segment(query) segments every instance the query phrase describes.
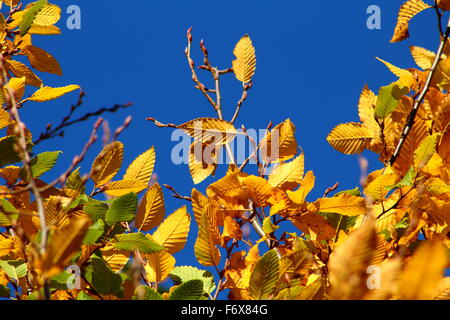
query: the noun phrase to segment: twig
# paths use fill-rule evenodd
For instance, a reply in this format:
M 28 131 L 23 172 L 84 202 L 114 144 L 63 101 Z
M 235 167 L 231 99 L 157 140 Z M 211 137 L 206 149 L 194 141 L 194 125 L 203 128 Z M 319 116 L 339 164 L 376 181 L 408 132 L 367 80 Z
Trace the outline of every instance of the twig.
M 408 116 L 406 124 L 401 135 L 400 139 L 394 152 L 392 156 L 389 161 L 389 164 L 392 166 L 398 157 L 408 135 L 414 124 L 416 115 L 420 106 L 423 102 L 425 97 L 429 90 L 432 81 L 436 72 L 438 66 L 440 62 L 445 46 L 450 34 L 450 19 L 449 19 L 444 37 L 442 39 L 435 59 L 428 76 L 424 87 L 421 93 L 417 99 L 416 99 L 412 110 Z
M 440 10 L 438 5 L 437 0 L 434 0 L 435 6 L 434 4 L 434 9 L 435 9 L 438 21 L 438 27 L 440 34 L 441 38 L 442 36 L 443 38 L 444 34 L 442 23 L 442 20 L 443 14 Z
M 250 82 L 247 84 L 243 84 L 243 92 L 241 98 L 238 102 L 235 112 L 231 120 L 229 121 L 233 124 L 236 120 L 238 116 L 242 106 L 245 100 L 247 99 L 248 95 L 248 91 L 252 88 L 253 84 L 254 83 Z
M 191 202 L 192 202 L 192 198 L 185 196 L 183 196 L 176 191 L 172 186 L 165 184 L 163 184 L 164 187 L 173 192 L 172 197 L 179 199 L 184 200 Z

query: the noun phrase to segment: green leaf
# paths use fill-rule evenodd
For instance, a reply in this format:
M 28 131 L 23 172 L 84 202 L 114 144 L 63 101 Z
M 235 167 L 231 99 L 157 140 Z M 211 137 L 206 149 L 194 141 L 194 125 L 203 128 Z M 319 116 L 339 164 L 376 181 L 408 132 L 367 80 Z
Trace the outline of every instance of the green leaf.
M 273 292 L 275 288 L 277 282 L 279 278 L 279 259 L 277 254 L 276 249 L 272 249 L 263 255 L 256 265 L 251 275 L 250 282 L 249 291 L 250 297 L 256 300 L 265 300 L 269 298 Z
M 99 219 L 92 225 L 88 228 L 87 232 L 83 241 L 83 244 L 87 245 L 91 244 L 95 244 L 98 239 L 102 236 L 105 231 L 105 225 L 103 221 L 104 220 Z
M 169 298 L 169 300 L 203 300 L 204 296 L 203 281 L 196 279 L 190 280 L 182 284 L 175 289 L 174 289 Z
M 17 210 L 10 202 L 3 198 L 0 198 L 0 226 L 2 227 L 11 226 L 13 222 L 17 219 L 18 215 L 18 211 Z
M 215 288 L 214 277 L 212 273 L 208 271 L 199 269 L 195 267 L 189 266 L 180 266 L 173 269 L 169 276 L 176 285 L 178 285 L 191 280 L 203 280 L 204 292 L 211 293 Z
M 96 300 L 96 299 L 82 291 L 80 291 L 77 296 L 76 300 Z
M 118 198 L 114 200 L 109 208 L 106 213 L 106 217 L 105 219 L 108 225 L 112 225 L 116 222 L 131 222 L 135 217 L 137 206 L 138 199 L 136 193 L 129 193 L 125 195 Z
M 149 287 L 144 285 L 140 285 L 142 286 L 137 287 L 135 291 L 135 293 L 132 298 L 134 300 L 164 300 L 162 296 L 152 288 Z
M 84 206 L 83 210 L 88 214 L 90 218 L 94 223 L 98 221 L 100 219 L 105 219 L 108 208 L 109 208 L 107 204 L 103 202 L 95 200 L 92 199 L 91 201 L 87 202 Z
M 36 2 L 29 9 L 25 11 L 25 13 L 22 18 L 22 20 L 19 26 L 20 34 L 21 37 L 25 36 L 28 32 L 32 25 L 37 15 L 43 8 L 49 4 L 47 0 L 40 0 Z
M 164 247 L 159 244 L 151 238 L 145 236 L 143 233 L 139 232 L 140 233 L 135 233 L 119 234 L 114 237 L 114 246 L 119 249 L 127 251 L 133 251 L 137 250 L 143 253 L 151 254 L 157 252 L 164 250 Z
M 30 164 L 31 173 L 33 178 L 37 178 L 53 168 L 54 164 L 55 165 L 61 151 L 57 151 L 55 152 L 43 152 L 31 159 Z M 20 177 L 25 180 L 29 180 L 29 177 L 26 176 L 26 172 L 24 168 L 22 168 L 20 173 Z
M 22 161 L 21 160 L 21 159 L 15 148 L 16 142 L 16 138 L 13 136 L 6 136 L 8 137 L 1 138 L 0 141 L 0 167 L 8 165 Z
M 320 215 L 327 219 L 332 226 L 334 228 L 335 228 L 337 233 L 341 230 L 347 231 L 356 224 L 356 222 L 358 218 L 358 216 L 346 216 L 338 214 L 332 213 L 323 213 L 319 212 L 319 216 Z
M 342 194 L 347 194 L 355 196 L 361 196 L 361 192 L 359 188 L 357 187 L 353 188 L 355 189 L 348 190 L 344 190 L 336 193 L 334 196 L 338 196 Z
M 387 117 L 397 106 L 401 97 L 409 93 L 409 88 L 405 87 L 400 88 L 397 84 L 392 84 L 388 86 L 381 87 L 378 94 L 377 103 L 374 111 L 375 117 L 379 119 L 383 119 Z
M 440 135 L 439 133 L 436 133 L 432 135 L 427 137 L 422 141 L 420 145 L 414 153 L 414 165 L 417 170 L 419 170 L 423 168 L 429 161 L 433 155 L 436 151 L 437 144 L 439 139 Z
M 0 297 L 5 298 L 9 298 L 11 296 L 10 289 L 8 287 L 1 285 L 0 286 Z
M 406 173 L 402 180 L 397 183 L 397 184 L 390 186 L 385 186 L 385 189 L 388 190 L 397 189 L 401 188 L 405 186 L 412 186 L 415 178 L 416 176 L 416 174 L 413 166 L 411 166 L 409 170 Z
M 83 182 L 82 178 L 80 174 L 80 168 L 77 168 L 76 170 L 71 173 L 67 179 L 66 186 L 69 189 L 78 191 L 82 194 L 85 193 L 86 188 Z
M 4 261 L 0 261 L 0 269 L 4 269 L 2 270 L 7 274 L 10 279 L 13 279 L 17 281 L 21 278 L 26 276 L 27 272 L 27 265 L 25 261 L 23 260 L 12 260 L 8 261 L 2 260 Z
M 52 289 L 61 290 L 67 290 L 67 282 L 72 275 L 73 277 L 73 274 L 66 271 L 62 271 L 62 272 L 52 278 L 50 282 L 50 286 Z
M 123 280 L 121 276 L 110 269 L 107 265 L 104 260 L 100 258 L 95 257 L 90 259 L 90 263 L 85 270 L 85 277 L 91 286 L 92 285 L 99 294 L 108 295 L 112 294 L 120 298 L 124 297 L 123 296 L 123 292 L 122 285 Z

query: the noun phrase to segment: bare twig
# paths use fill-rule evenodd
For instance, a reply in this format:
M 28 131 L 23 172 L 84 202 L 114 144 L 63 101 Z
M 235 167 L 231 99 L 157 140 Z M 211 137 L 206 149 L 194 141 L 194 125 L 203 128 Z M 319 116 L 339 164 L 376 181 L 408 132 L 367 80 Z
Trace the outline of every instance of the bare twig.
M 247 99 L 248 95 L 248 91 L 252 88 L 253 84 L 254 83 L 250 82 L 247 84 L 243 84 L 243 92 L 241 98 L 238 102 L 235 112 L 230 122 L 233 123 L 235 122 L 238 116 L 242 106 L 245 100 Z
M 176 191 L 172 186 L 165 184 L 163 184 L 164 187 L 173 192 L 172 197 L 179 199 L 184 200 L 191 202 L 192 202 L 192 198 L 185 196 L 183 196 Z
M 450 34 L 450 19 L 449 19 L 444 37 L 441 40 L 440 46 L 438 50 L 437 54 L 428 76 L 424 87 L 421 93 L 415 101 L 413 108 L 409 115 L 408 114 L 407 122 L 402 132 L 400 139 L 394 152 L 392 156 L 389 161 L 389 164 L 392 166 L 398 157 L 408 135 L 414 124 L 417 113 L 420 106 L 423 102 L 425 97 L 429 90 L 430 86 L 442 57 L 445 47 L 445 46 Z

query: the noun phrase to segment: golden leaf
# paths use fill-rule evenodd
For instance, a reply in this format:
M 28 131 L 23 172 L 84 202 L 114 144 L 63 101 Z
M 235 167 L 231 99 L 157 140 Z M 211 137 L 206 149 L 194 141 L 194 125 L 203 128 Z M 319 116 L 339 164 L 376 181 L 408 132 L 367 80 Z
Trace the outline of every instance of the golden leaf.
M 134 222 L 136 227 L 140 231 L 148 231 L 159 225 L 164 220 L 165 209 L 162 189 L 158 183 L 154 183 L 149 189 L 146 193 L 144 197 L 141 201 L 139 205 L 136 218 Z
M 395 294 L 398 289 L 398 284 L 399 276 L 401 272 L 402 263 L 400 258 L 396 258 L 388 261 L 380 266 L 379 273 L 379 283 L 374 283 L 373 289 L 368 292 L 364 299 L 367 300 L 384 300 L 391 299 Z M 375 274 L 373 274 L 374 279 L 377 280 Z
M 330 240 L 335 236 L 336 232 L 335 230 L 325 218 L 315 213 L 308 212 L 295 219 L 291 219 L 292 222 L 297 228 L 305 233 L 310 235 L 313 241 L 319 240 Z
M 102 256 L 111 269 L 115 272 L 118 272 L 123 269 L 129 260 L 130 258 L 130 253 L 116 248 L 111 244 L 106 245 L 103 249 L 101 249 Z
M 56 35 L 61 34 L 61 30 L 57 27 L 53 25 L 48 26 L 32 25 L 27 34 L 51 35 Z
M 225 245 L 230 239 L 234 239 L 241 240 L 242 238 L 242 232 L 239 225 L 234 219 L 227 215 L 224 219 L 224 228 L 221 237 L 221 242 L 223 247 L 225 247 Z
M 94 182 L 96 187 L 101 186 L 105 184 L 111 180 L 117 173 L 122 165 L 123 155 L 123 145 L 121 142 L 115 141 L 104 148 L 96 158 L 92 165 L 90 176 Z
M 382 200 L 386 196 L 389 191 L 385 187 L 394 185 L 397 181 L 397 175 L 394 173 L 386 173 L 377 177 L 367 185 L 368 186 L 364 189 L 364 193 L 368 196 L 369 196 L 374 200 Z
M 233 70 L 237 79 L 242 82 L 246 83 L 250 82 L 255 73 L 256 65 L 256 60 L 255 49 L 249 36 L 245 34 L 245 36 L 241 38 L 235 47 L 233 53 L 237 59 L 232 62 Z
M 410 49 L 412 55 L 415 62 L 418 66 L 424 70 L 432 69 L 431 68 L 434 62 L 436 55 L 432 52 L 423 48 L 415 46 L 411 46 Z
M 411 258 L 407 261 L 406 266 L 400 277 L 400 295 L 401 299 L 410 300 L 428 300 L 434 298 L 436 292 L 443 278 L 448 258 L 446 250 L 442 243 L 435 241 L 427 241 L 421 245 Z
M 33 95 L 29 98 L 27 100 L 38 102 L 45 102 L 51 100 L 56 99 L 66 94 L 81 88 L 77 85 L 67 85 L 69 86 L 55 88 L 49 87 L 43 87 L 33 93 Z
M 374 220 L 369 217 L 362 225 L 359 229 L 350 234 L 349 238 L 331 254 L 328 265 L 329 269 L 329 279 L 331 288 L 330 295 L 332 299 L 346 300 L 361 299 L 368 290 L 366 279 L 368 275 L 367 270 L 373 251 L 376 245 L 376 234 L 374 226 Z
M 434 153 L 435 153 L 438 142 L 439 137 L 440 139 L 440 134 L 433 134 L 433 135 L 426 137 L 421 143 L 419 147 L 415 150 L 414 155 L 414 165 L 417 170 L 421 170 L 428 162 L 431 158 Z
M 7 238 L 3 238 L 3 236 L 0 236 L 0 258 L 3 260 L 17 260 L 23 258 L 23 254 L 22 249 L 21 249 L 23 245 L 19 237 L 15 236 Z
M 11 78 L 6 86 L 14 90 L 14 97 L 17 103 L 18 102 L 22 99 L 25 91 L 26 78 L 24 77 L 20 77 L 22 78 Z M 1 128 L 1 124 L 0 126 Z
M 436 300 L 450 300 L 450 277 L 443 278 L 437 290 L 433 299 Z
M 315 177 L 312 171 L 308 171 L 305 175 L 300 184 L 301 185 L 299 189 L 295 191 L 288 191 L 288 196 L 291 201 L 295 204 L 299 205 L 305 203 L 306 198 L 315 185 Z
M 263 139 L 260 143 L 260 153 L 262 158 L 266 163 L 284 161 L 288 160 L 292 158 L 297 154 L 298 150 L 298 145 L 295 136 L 295 132 L 296 128 L 289 118 L 283 122 L 274 127 Z
M 157 282 L 165 280 L 169 275 L 175 267 L 176 261 L 174 257 L 166 251 L 164 250 L 151 254 L 146 254 L 145 257 L 147 259 L 147 263 L 144 267 L 147 275 L 148 280 L 151 282 Z
M 49 4 L 44 7 L 39 12 L 36 16 L 33 22 L 34 25 L 43 26 L 49 26 L 54 24 L 58 22 L 60 18 L 61 12 L 61 10 L 57 5 L 53 4 Z
M 165 219 L 152 236 L 153 239 L 160 244 L 166 249 L 168 253 L 173 254 L 181 250 L 185 245 L 190 228 L 190 216 L 185 205 L 174 212 Z
M 318 207 L 318 211 L 325 213 L 337 213 L 343 215 L 350 216 L 354 216 L 361 215 L 366 213 L 366 200 L 363 198 L 344 193 L 334 197 L 330 198 L 324 198 L 318 199 L 315 203 Z
M 191 145 L 188 159 L 188 163 L 191 176 L 193 180 L 194 184 L 199 184 L 211 175 L 214 175 L 215 171 L 217 167 L 217 155 L 218 151 L 216 146 L 214 144 L 210 145 L 204 144 L 200 141 L 194 141 Z
M 396 83 L 401 87 L 406 87 L 411 88 L 415 82 L 415 78 L 412 73 L 407 70 L 402 69 L 393 65 L 390 63 L 377 57 L 376 58 L 376 59 L 383 63 L 391 72 L 399 78 L 399 79 Z
M 29 59 L 31 66 L 36 69 L 42 72 L 46 72 L 62 76 L 62 71 L 59 62 L 50 54 L 44 50 L 40 48 L 31 45 L 26 47 L 22 50 L 21 54 L 26 55 Z
M 115 181 L 110 183 L 106 185 L 105 190 L 104 188 L 105 193 L 113 197 L 119 197 L 123 195 L 127 194 L 131 192 L 138 193 L 142 191 L 147 188 L 147 183 L 144 182 L 139 180 L 122 180 L 118 181 Z
M 269 176 L 268 183 L 274 187 L 282 189 L 287 189 L 292 190 L 296 188 L 303 178 L 304 174 L 304 154 L 302 153 L 296 158 L 292 161 L 288 163 L 283 163 L 274 168 Z
M 219 180 L 209 185 L 206 191 L 208 197 L 212 197 L 216 196 L 223 197 L 223 196 L 237 199 L 248 199 L 248 191 L 244 188 L 242 188 L 242 180 L 248 175 L 244 173 L 237 172 L 235 173 L 228 174 Z
M 70 263 L 72 256 L 81 249 L 83 239 L 90 224 L 89 218 L 81 218 L 79 219 L 75 219 L 63 229 L 56 230 L 52 236 L 48 246 L 47 252 L 44 258 L 43 265 L 42 267 L 48 278 L 54 276 Z
M 363 90 L 360 96 L 358 106 L 358 111 L 360 119 L 364 126 L 372 131 L 375 137 L 379 137 L 380 133 L 380 129 L 379 124 L 375 121 L 374 109 L 376 105 L 377 101 L 377 97 L 374 92 L 369 89 L 367 85 L 366 85 Z
M 268 201 L 273 194 L 273 187 L 265 179 L 251 175 L 243 179 L 242 183 L 245 188 L 247 188 L 249 195 L 253 202 L 256 207 L 265 207 L 268 205 Z
M 374 133 L 363 125 L 358 123 L 344 123 L 346 124 L 341 124 L 334 128 L 328 136 L 327 139 L 328 143 L 336 150 L 345 154 L 353 154 L 360 153 L 366 148 L 370 145 L 371 140 L 375 137 Z
M 208 205 L 209 201 L 207 197 L 200 192 L 194 188 L 191 193 L 192 205 L 192 207 L 197 225 L 200 225 L 204 208 Z
M 225 270 L 225 275 L 227 280 L 224 284 L 224 288 L 237 289 L 244 289 L 248 288 L 250 281 L 251 272 L 253 268 L 256 263 L 260 258 L 259 256 L 258 245 L 254 245 L 248 250 L 248 254 L 246 251 L 241 251 L 233 253 L 230 260 L 229 268 Z
M 201 224 L 199 226 L 197 239 L 194 246 L 194 253 L 199 263 L 205 266 L 217 266 L 220 261 L 220 252 L 214 243 L 217 243 L 217 236 L 219 233 L 218 227 L 213 225 L 211 222 L 211 217 L 208 213 L 211 209 L 211 205 L 207 205 L 207 210 L 203 212 L 201 220 Z
M 42 85 L 42 80 L 36 75 L 35 75 L 33 71 L 24 64 L 18 61 L 14 60 L 6 60 L 5 62 L 5 66 L 7 70 L 11 71 L 15 76 L 15 77 L 20 78 L 25 77 L 26 81 L 26 84 L 29 85 L 36 87 L 41 87 Z
M 5 110 L 1 108 L 0 109 L 0 129 L 2 129 L 6 127 L 11 124 L 11 119 L 9 113 Z
M 221 145 L 226 144 L 232 141 L 238 133 L 235 127 L 230 123 L 226 121 L 214 118 L 198 118 L 177 126 L 176 128 L 184 130 L 187 134 L 194 138 L 195 141 L 201 141 L 202 143 L 209 144 Z
M 398 18 L 397 22 L 391 42 L 398 42 L 404 40 L 409 37 L 409 33 L 408 29 L 410 20 L 416 15 L 422 11 L 432 7 L 427 4 L 421 0 L 409 0 L 401 6 L 398 14 Z
M 147 185 L 151 177 L 153 171 L 156 158 L 154 146 L 150 148 L 150 149 L 143 153 L 135 159 L 127 169 L 125 174 L 123 177 L 124 180 L 139 180 Z

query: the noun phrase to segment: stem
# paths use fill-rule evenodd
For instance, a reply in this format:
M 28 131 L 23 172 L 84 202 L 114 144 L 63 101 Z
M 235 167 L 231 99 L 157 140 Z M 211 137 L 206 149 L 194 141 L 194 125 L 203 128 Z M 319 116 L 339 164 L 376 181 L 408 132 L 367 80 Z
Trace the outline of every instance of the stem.
M 423 102 L 425 97 L 429 90 L 430 86 L 435 74 L 443 53 L 445 46 L 450 34 L 450 19 L 449 19 L 444 37 L 442 39 L 435 59 L 429 74 L 426 81 L 425 85 L 420 95 L 415 101 L 413 108 L 410 114 L 408 115 L 407 122 L 404 128 L 399 141 L 395 150 L 392 156 L 389 161 L 389 164 L 392 166 L 398 157 L 408 135 L 414 124 L 415 118 L 417 114 L 418 110 L 420 106 Z

